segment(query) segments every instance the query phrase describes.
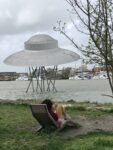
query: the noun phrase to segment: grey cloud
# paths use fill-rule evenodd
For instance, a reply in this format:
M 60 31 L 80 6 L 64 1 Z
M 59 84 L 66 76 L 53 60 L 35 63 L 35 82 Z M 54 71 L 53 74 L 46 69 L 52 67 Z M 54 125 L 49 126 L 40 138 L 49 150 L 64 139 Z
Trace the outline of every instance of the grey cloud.
M 51 29 L 57 21 L 58 19 L 62 19 L 67 20 L 68 16 L 67 10 L 66 10 L 68 7 L 67 3 L 63 0 L 54 0 L 56 1 L 50 0 L 9 0 L 0 0 L 0 34 L 14 34 L 23 32 L 28 31 L 37 31 L 37 32 Z
M 68 48 L 68 45 L 70 45 L 70 42 L 62 35 L 58 33 L 53 31 L 53 26 L 56 25 L 57 20 L 61 19 L 62 20 L 68 22 L 70 21 L 69 18 L 67 10 L 69 6 L 68 5 L 65 1 L 66 0 L 0 0 L 0 70 L 15 70 L 19 71 L 20 70 L 13 67 L 6 66 L 3 62 L 4 59 L 11 54 L 18 51 L 22 50 L 24 47 L 24 42 L 33 35 L 36 34 L 41 33 L 48 34 L 58 40 L 59 44 L 59 46 L 63 48 L 63 47 Z M 80 35 L 80 34 L 71 28 L 68 32 L 75 37 L 77 42 L 84 41 L 83 37 L 82 39 Z M 75 48 L 71 48 L 69 47 L 70 50 L 74 49 L 75 51 Z

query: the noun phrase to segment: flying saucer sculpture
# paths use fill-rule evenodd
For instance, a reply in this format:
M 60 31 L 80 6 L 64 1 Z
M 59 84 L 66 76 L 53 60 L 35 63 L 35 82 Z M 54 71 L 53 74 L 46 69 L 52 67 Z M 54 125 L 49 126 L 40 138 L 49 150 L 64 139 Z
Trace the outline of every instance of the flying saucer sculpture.
M 51 37 L 51 36 L 43 34 L 39 34 L 39 35 L 32 36 L 29 40 L 24 43 L 24 50 L 17 52 L 11 55 L 4 60 L 4 63 L 7 64 L 15 66 L 19 66 L 24 67 L 24 66 L 35 67 L 34 71 L 33 69 L 29 72 L 34 72 L 34 74 L 37 78 L 37 82 L 39 83 L 39 79 L 40 74 L 42 74 L 41 70 L 43 70 L 43 74 L 45 74 L 44 71 L 46 69 L 42 67 L 47 66 L 56 66 L 58 65 L 67 63 L 75 61 L 79 59 L 80 57 L 79 55 L 74 52 L 64 49 L 58 47 L 58 41 Z M 53 83 L 50 79 L 48 86 Z M 36 68 L 39 67 L 38 72 L 38 73 L 35 71 L 37 70 Z M 41 87 L 38 83 L 38 88 Z M 55 88 L 54 83 L 53 85 L 54 89 L 56 89 Z M 36 73 L 37 74 L 39 75 L 37 77 Z M 31 82 L 32 84 L 32 79 Z M 27 90 L 28 92 L 28 89 Z
M 70 62 L 72 62 L 77 60 L 81 57 L 79 55 L 74 52 L 68 50 L 62 49 L 58 47 L 58 41 L 47 35 L 40 34 L 38 35 L 32 36 L 29 40 L 24 43 L 24 50 L 18 52 L 11 55 L 4 60 L 5 63 L 8 64 L 16 66 L 53 66 L 63 64 Z

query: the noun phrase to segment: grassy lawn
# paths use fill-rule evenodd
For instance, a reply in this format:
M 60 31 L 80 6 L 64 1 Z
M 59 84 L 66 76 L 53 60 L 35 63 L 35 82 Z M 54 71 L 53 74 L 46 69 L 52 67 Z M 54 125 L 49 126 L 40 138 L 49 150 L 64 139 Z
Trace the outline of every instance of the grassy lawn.
M 7 103 L 1 102 L 0 105 L 0 150 L 113 150 L 113 134 L 108 132 L 104 132 L 92 133 L 89 134 L 76 137 L 67 139 L 64 139 L 55 132 L 45 131 L 46 132 L 37 133 L 35 132 L 37 124 L 37 122 L 32 116 L 31 111 L 29 105 L 24 103 L 20 104 L 20 102 L 12 103 Z M 109 104 L 102 104 L 104 105 L 97 104 L 83 103 L 79 103 L 69 102 L 71 103 L 67 103 L 72 105 L 72 107 L 67 107 L 67 110 L 69 114 L 73 117 L 79 116 L 83 116 L 94 119 L 97 118 L 101 118 L 108 115 L 112 115 L 113 113 L 113 105 Z

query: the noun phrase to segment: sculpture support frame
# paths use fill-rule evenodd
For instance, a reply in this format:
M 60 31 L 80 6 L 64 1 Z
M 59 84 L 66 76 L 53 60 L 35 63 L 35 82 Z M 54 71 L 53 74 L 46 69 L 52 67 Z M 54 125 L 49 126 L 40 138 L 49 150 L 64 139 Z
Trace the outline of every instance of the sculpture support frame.
M 36 68 L 30 67 L 29 68 L 29 77 L 30 81 L 27 88 L 26 93 L 29 91 L 31 85 L 33 92 L 38 92 L 36 93 L 40 92 L 41 93 L 53 91 L 53 92 L 57 92 L 57 90 L 55 86 L 56 80 L 57 70 L 57 66 L 54 66 L 53 70 L 51 74 L 52 75 L 49 75 L 45 67 L 46 66 L 40 66 L 39 68 L 35 67 Z M 34 84 L 34 80 L 33 82 L 34 77 L 36 80 L 36 87 Z

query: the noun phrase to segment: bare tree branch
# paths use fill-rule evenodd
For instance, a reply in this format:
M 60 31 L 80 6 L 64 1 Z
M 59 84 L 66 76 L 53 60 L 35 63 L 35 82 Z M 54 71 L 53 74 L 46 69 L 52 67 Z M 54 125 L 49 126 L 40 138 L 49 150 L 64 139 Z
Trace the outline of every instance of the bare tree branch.
M 72 15 L 78 18 L 81 24 L 84 28 L 84 29 L 82 29 L 78 26 L 75 23 L 73 18 L 71 18 L 71 20 L 75 28 L 75 30 L 79 31 L 79 32 L 84 34 L 89 35 L 89 41 L 88 45 L 85 49 L 77 44 L 76 43 L 73 38 L 70 37 L 66 32 L 65 23 L 62 27 L 61 22 L 59 22 L 58 27 L 54 27 L 54 30 L 59 32 L 65 36 L 73 45 L 73 46 L 79 50 L 86 56 L 91 60 L 97 62 L 101 62 L 102 59 L 105 64 L 106 70 L 108 76 L 109 82 L 111 89 L 113 95 L 113 92 L 113 0 L 98 0 L 94 1 L 90 0 L 65 0 L 71 7 L 72 9 L 70 13 L 74 14 Z M 112 76 L 110 76 L 110 72 L 112 75 Z

